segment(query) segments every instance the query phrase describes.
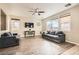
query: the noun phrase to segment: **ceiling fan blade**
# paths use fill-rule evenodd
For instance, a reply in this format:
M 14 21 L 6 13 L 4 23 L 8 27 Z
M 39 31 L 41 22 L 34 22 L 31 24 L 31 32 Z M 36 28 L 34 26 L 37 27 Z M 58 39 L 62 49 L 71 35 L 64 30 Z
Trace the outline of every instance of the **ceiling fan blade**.
M 38 13 L 46 13 L 43 11 L 38 11 Z
M 34 15 L 36 13 L 34 12 L 32 15 Z
M 35 12 L 33 11 L 27 11 L 30 12 Z

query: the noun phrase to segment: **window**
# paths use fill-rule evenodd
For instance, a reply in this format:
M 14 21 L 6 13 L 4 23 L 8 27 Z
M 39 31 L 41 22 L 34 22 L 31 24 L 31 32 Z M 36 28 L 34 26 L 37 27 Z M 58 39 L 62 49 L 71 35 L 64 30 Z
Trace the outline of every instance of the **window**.
M 18 19 L 12 19 L 11 22 L 11 30 L 19 30 L 20 28 L 20 20 Z
M 47 23 L 47 29 L 48 31 L 52 30 L 52 23 L 53 22 L 49 21 Z
M 71 16 L 66 16 L 61 18 L 60 19 L 60 27 L 62 28 L 59 28 L 63 31 L 70 31 L 71 29 Z
M 47 22 L 47 30 L 53 31 L 57 31 L 59 28 L 59 24 L 58 19 L 54 20 L 51 20 Z
M 52 29 L 56 31 L 59 29 L 59 24 L 58 20 L 52 20 Z

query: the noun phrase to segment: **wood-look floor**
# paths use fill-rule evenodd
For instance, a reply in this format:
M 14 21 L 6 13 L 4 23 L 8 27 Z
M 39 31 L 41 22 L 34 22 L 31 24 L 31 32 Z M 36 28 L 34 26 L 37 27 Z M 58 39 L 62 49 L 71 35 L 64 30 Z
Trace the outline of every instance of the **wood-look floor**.
M 33 37 L 31 38 L 21 38 L 20 43 L 20 45 L 15 47 L 6 48 L 4 49 L 0 49 L 0 55 L 62 55 L 75 54 L 79 54 L 79 46 L 72 44 L 67 42 L 60 44 L 55 43 L 41 38 L 42 37 Z

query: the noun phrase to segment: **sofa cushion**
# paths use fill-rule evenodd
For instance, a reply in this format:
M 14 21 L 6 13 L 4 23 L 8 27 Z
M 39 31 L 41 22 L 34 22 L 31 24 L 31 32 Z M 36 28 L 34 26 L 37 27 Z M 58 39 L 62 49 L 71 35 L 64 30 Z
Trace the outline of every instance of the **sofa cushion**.
M 9 32 L 5 32 L 7 33 L 3 33 L 1 36 L 1 37 L 4 36 L 14 36 Z
M 47 30 L 47 34 L 50 34 L 52 32 L 48 31 Z
M 14 36 L 11 34 L 11 32 L 6 33 L 10 36 Z
M 50 33 L 52 34 L 50 35 L 55 35 L 55 31 L 54 31 Z
M 58 38 L 56 37 L 60 37 L 56 35 L 46 34 L 48 36 Z
M 54 33 L 57 35 L 60 34 L 65 34 L 61 31 L 59 31 Z

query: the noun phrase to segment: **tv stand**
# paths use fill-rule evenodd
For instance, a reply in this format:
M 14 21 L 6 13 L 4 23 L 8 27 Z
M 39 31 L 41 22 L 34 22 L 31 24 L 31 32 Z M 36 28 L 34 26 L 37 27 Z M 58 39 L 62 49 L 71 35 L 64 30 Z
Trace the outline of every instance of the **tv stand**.
M 35 37 L 35 31 L 30 30 L 32 31 L 27 30 L 29 31 L 24 31 L 24 35 L 25 39 L 27 37 Z

